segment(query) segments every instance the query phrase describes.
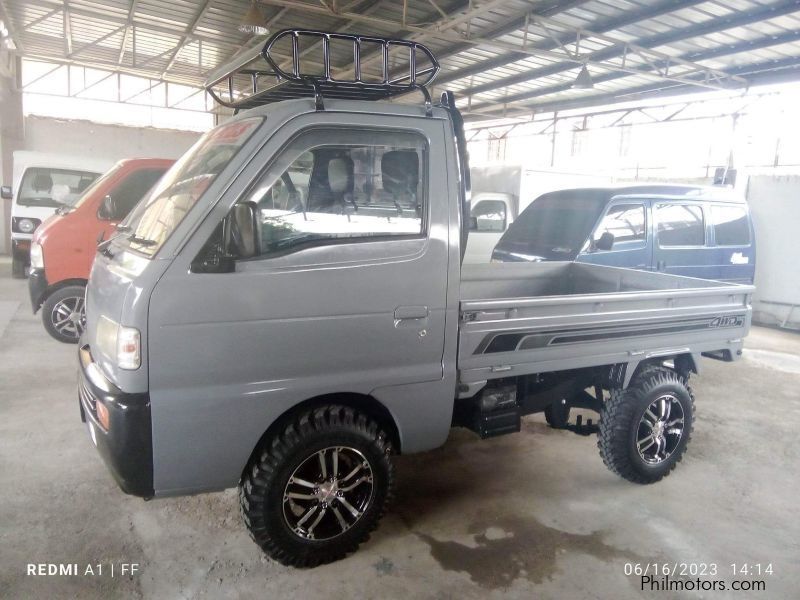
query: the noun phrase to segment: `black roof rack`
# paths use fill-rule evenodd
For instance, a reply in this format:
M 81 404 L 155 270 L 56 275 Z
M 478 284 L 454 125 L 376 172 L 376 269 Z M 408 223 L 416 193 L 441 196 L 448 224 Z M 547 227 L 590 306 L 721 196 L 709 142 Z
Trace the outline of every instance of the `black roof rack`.
M 431 97 L 425 86 L 432 82 L 440 70 L 438 62 L 430 50 L 422 44 L 408 40 L 300 29 L 285 29 L 274 34 L 268 39 L 259 53 L 243 65 L 239 63 L 229 68 L 224 67 L 206 81 L 206 90 L 219 104 L 239 110 L 289 99 L 314 97 L 318 110 L 324 109 L 323 98 L 381 100 L 419 90 L 424 95 L 427 112 L 431 112 Z M 301 52 L 309 52 L 314 46 L 307 46 L 305 51 L 301 51 L 301 40 L 312 44 L 321 42 L 322 56 L 321 73 L 304 73 L 301 68 Z M 339 50 L 348 43 L 352 45 L 352 76 L 338 74 L 334 76 L 331 61 L 332 44 Z M 390 58 L 396 58 L 398 49 L 408 64 L 408 71 L 400 76 L 390 77 Z M 288 43 L 290 52 L 290 72 L 281 67 L 273 54 L 277 52 L 275 45 Z M 381 76 L 366 76 L 362 70 L 365 60 L 380 59 Z M 244 78 L 248 78 L 246 91 L 237 88 Z M 262 58 L 266 65 L 251 66 L 258 57 Z

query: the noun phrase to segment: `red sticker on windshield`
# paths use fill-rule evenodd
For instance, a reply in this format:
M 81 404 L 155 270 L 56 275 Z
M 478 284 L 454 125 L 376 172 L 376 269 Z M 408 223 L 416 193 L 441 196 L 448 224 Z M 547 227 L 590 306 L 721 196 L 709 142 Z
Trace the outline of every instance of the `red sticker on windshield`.
M 221 126 L 211 132 L 209 142 L 241 145 L 257 125 L 261 122 L 261 118 L 251 118 Z

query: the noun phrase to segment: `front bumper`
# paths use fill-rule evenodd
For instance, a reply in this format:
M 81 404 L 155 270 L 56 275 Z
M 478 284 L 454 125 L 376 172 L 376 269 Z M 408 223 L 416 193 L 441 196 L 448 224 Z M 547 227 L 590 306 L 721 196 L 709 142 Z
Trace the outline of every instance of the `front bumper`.
M 148 393 L 126 393 L 107 380 L 93 360 L 88 345 L 82 345 L 78 351 L 80 365 L 78 391 L 82 422 L 86 422 L 93 442 L 120 488 L 126 493 L 145 498 L 153 498 L 153 464 L 150 401 Z M 109 427 L 107 431 L 100 424 L 96 410 L 96 402 L 102 402 L 109 412 Z
M 32 308 L 34 314 L 38 311 L 45 299 L 45 293 L 48 287 L 44 269 L 31 269 L 28 278 L 28 285 Z

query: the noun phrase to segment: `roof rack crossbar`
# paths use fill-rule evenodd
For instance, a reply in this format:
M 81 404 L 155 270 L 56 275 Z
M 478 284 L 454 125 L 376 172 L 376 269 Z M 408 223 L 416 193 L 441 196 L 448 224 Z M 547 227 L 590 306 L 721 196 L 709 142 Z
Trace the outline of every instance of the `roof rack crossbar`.
M 381 100 L 419 90 L 425 99 L 426 110 L 430 115 L 431 99 L 426 86 L 432 82 L 440 70 L 438 62 L 430 50 L 420 43 L 409 40 L 301 29 L 286 29 L 276 33 L 267 40 L 257 56 L 233 59 L 231 68 L 222 67 L 206 83 L 206 89 L 213 99 L 222 105 L 238 110 L 294 98 L 314 97 L 318 111 L 324 108 L 323 97 Z M 303 73 L 301 61 L 301 40 L 320 44 L 322 49 L 321 73 Z M 352 43 L 352 74 L 335 73 L 331 60 L 334 42 Z M 366 76 L 363 66 L 365 47 L 375 46 L 380 56 L 380 77 Z M 392 52 L 405 49 L 408 71 L 391 78 L 391 59 L 399 56 Z M 291 56 L 280 63 L 276 60 L 276 44 L 288 39 Z M 243 76 L 249 76 L 250 84 L 243 87 L 237 80 Z M 261 84 L 264 79 L 272 79 L 272 84 L 262 88 Z M 266 65 L 251 66 L 260 57 Z M 291 65 L 288 70 L 281 65 L 287 63 Z M 305 52 L 314 47 L 310 44 Z

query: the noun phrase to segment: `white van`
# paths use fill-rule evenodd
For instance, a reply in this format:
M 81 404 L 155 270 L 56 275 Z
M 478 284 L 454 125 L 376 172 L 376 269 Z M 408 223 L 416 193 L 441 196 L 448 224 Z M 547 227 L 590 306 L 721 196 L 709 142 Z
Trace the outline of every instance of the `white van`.
M 33 233 L 44 220 L 62 207 L 74 205 L 84 192 L 99 176 L 113 165 L 112 160 L 82 158 L 56 154 L 28 151 L 16 151 L 14 157 L 13 188 L 3 187 L 3 199 L 13 198 L 10 228 L 12 247 L 12 276 L 24 278 L 29 259 L 30 245 Z

